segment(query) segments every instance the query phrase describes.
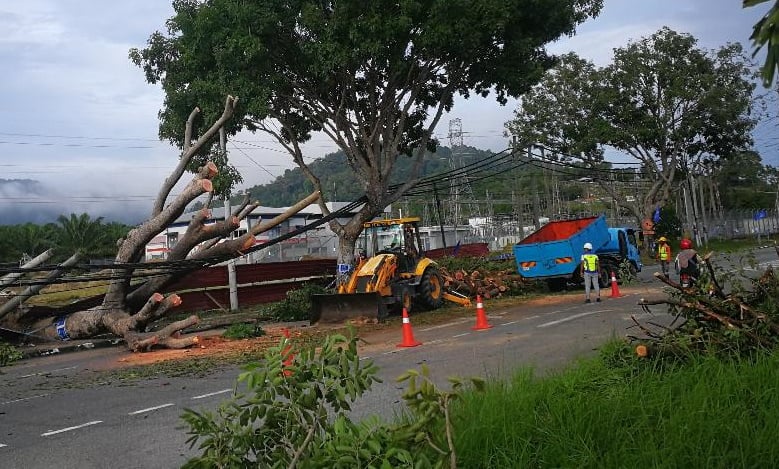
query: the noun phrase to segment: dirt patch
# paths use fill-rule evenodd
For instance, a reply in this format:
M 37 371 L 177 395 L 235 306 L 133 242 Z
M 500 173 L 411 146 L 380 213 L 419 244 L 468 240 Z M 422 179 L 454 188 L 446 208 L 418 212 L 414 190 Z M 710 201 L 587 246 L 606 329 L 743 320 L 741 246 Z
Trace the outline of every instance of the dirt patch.
M 116 361 L 118 365 L 131 366 L 149 365 L 166 361 L 187 360 L 203 357 L 217 358 L 245 357 L 250 358 L 253 354 L 259 359 L 264 351 L 279 344 L 283 333 L 283 329 L 276 329 L 266 332 L 265 336 L 247 339 L 228 339 L 221 336 L 219 331 L 213 331 L 208 334 L 201 335 L 198 344 L 186 349 L 156 349 L 148 352 L 138 353 L 129 353 Z M 302 335 L 294 331 L 291 335 L 293 340 Z
M 117 360 L 116 367 L 120 367 L 151 365 L 163 362 L 190 360 L 200 358 L 235 360 L 244 360 L 259 359 L 268 348 L 278 345 L 284 333 L 285 327 L 265 327 L 266 336 L 249 339 L 227 339 L 221 336 L 221 330 L 209 331 L 201 335 L 199 344 L 190 348 L 181 350 L 157 349 L 143 353 L 128 353 Z M 384 323 L 376 324 L 371 321 L 364 323 L 350 325 L 362 339 L 360 346 L 364 353 L 368 353 L 371 349 L 400 339 L 400 317 L 394 317 Z M 566 293 L 528 298 L 504 298 L 485 301 L 486 312 L 499 308 L 509 308 L 523 306 L 544 306 L 582 302 L 583 292 Z M 448 307 L 433 311 L 411 316 L 414 327 L 430 326 L 473 316 L 475 304 L 471 308 L 457 307 Z M 337 333 L 348 335 L 348 328 L 340 326 L 288 328 L 293 344 L 301 346 L 321 340 L 325 335 Z M 662 290 L 654 286 L 631 286 L 621 288 L 621 294 L 635 297 L 637 302 L 642 297 L 650 298 L 662 294 Z M 611 291 L 604 291 L 602 297 L 608 298 Z

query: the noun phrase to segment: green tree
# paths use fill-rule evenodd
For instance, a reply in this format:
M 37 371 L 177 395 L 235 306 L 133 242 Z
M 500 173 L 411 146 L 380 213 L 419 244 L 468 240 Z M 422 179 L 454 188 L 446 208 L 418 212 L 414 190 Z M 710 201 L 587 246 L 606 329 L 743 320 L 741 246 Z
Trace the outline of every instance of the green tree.
M 39 225 L 31 223 L 27 223 L 19 225 L 12 225 L 0 227 L 0 236 L 2 240 L 0 247 L 3 262 L 17 262 L 21 260 L 24 255 L 34 257 L 42 253 L 53 246 L 55 241 L 54 230 L 54 225 Z
M 621 203 L 639 220 L 650 217 L 657 206 L 663 207 L 670 197 L 678 170 L 697 171 L 704 160 L 735 155 L 751 144 L 750 133 L 755 123 L 749 116 L 754 86 L 747 58 L 738 44 L 730 44 L 712 52 L 700 50 L 692 36 L 663 28 L 651 36 L 614 50 L 613 63 L 599 70 L 575 56 L 567 56 L 556 71 L 547 75 L 539 86 L 523 97 L 515 119 L 507 124 L 508 129 L 525 143 L 540 143 L 582 159 L 590 165 L 600 163 L 602 155 L 601 148 L 607 145 L 637 159 L 650 182 L 648 189 L 635 204 Z M 603 188 L 611 192 L 614 186 L 607 180 L 601 180 Z
M 148 82 L 161 84 L 167 97 L 161 114 L 161 136 L 176 140 L 191 109 L 198 105 L 208 110 L 228 94 L 241 96 L 228 135 L 244 129 L 263 132 L 280 141 L 315 189 L 326 193 L 318 176 L 305 161 L 301 146 L 313 132 L 324 132 L 343 152 L 367 199 L 359 213 L 346 223 L 332 222 L 331 227 L 340 237 L 339 261 L 352 263 L 355 240 L 366 222 L 413 187 L 426 151 L 436 148 L 433 132 L 443 113 L 452 109 L 455 96 L 469 97 L 475 93 L 485 98 L 492 91 L 500 103 L 526 92 L 554 62 L 544 46 L 566 34 L 573 34 L 576 26 L 599 12 L 603 0 L 412 0 L 393 2 L 374 0 L 347 0 L 323 2 L 308 0 L 180 0 L 173 2 L 175 16 L 168 21 L 168 33 L 153 33 L 146 48 L 129 52 L 133 61 L 144 69 Z M 410 156 L 415 162 L 404 185 L 391 190 L 391 176 L 399 157 Z M 328 211 L 321 199 L 322 211 Z
M 776 198 L 776 169 L 762 164 L 760 155 L 753 151 L 739 153 L 738 157 L 721 161 L 716 176 L 722 207 L 728 209 L 754 209 L 774 207 Z
M 777 67 L 779 67 L 779 2 L 775 2 L 768 12 L 755 24 L 750 38 L 753 42 L 754 51 L 753 58 L 765 45 L 766 51 L 766 58 L 761 69 L 761 73 L 764 86 L 767 88 L 771 87 Z M 743 0 L 743 7 L 746 8 L 755 6 L 770 1 L 768 0 Z
M 80 251 L 87 255 L 93 255 L 99 252 L 109 235 L 102 222 L 103 218 L 99 217 L 93 220 L 86 212 L 79 215 L 72 214 L 68 217 L 60 215 L 57 220 L 59 224 L 59 228 L 56 233 L 57 247 L 58 251 L 68 256 L 78 251 Z

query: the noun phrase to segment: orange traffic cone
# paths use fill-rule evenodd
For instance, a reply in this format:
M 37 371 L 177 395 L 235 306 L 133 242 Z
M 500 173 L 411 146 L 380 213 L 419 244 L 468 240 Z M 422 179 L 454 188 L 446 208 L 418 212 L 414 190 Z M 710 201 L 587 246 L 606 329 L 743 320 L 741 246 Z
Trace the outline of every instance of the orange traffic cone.
M 476 325 L 471 329 L 476 330 L 483 330 L 488 329 L 494 327 L 489 324 L 483 306 L 482 300 L 480 295 L 477 295 L 476 313 L 477 315 L 476 321 Z
M 611 297 L 613 298 L 617 298 L 622 296 L 619 290 L 619 289 L 616 277 L 614 272 L 612 270 L 611 275 Z
M 292 345 L 288 344 L 282 351 L 283 367 L 284 367 L 283 372 L 284 376 L 289 376 L 294 373 L 290 370 L 285 368 L 291 366 L 294 361 L 295 354 L 291 353 Z M 284 328 L 283 333 L 284 337 L 289 341 L 291 338 L 290 333 L 288 329 Z
M 402 342 L 396 346 L 399 347 L 413 347 L 418 346 L 423 344 L 415 340 L 413 336 L 413 333 L 408 314 L 407 309 L 403 307 L 402 314 Z

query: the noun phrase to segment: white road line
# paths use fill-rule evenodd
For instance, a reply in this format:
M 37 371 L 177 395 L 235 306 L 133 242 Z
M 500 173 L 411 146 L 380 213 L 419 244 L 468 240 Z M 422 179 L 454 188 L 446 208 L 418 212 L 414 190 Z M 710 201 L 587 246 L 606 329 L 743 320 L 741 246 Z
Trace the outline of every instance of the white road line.
M 360 361 L 369 359 L 372 357 L 368 356 L 364 356 L 359 358 Z
M 425 343 L 429 345 L 434 344 L 440 343 L 443 342 L 443 339 L 438 339 L 426 342 Z
M 464 333 L 463 333 L 452 336 L 454 338 L 462 337 L 471 334 L 468 332 Z
M 0 444 L 0 448 L 5 447 L 6 447 L 8 446 L 4 444 Z
M 396 353 L 399 350 L 389 350 L 391 351 L 383 352 L 382 355 L 388 355 Z
M 56 434 L 74 430 L 97 424 L 102 423 L 102 421 L 92 421 L 84 424 L 65 428 L 58 430 L 51 431 L 41 434 L 42 437 L 50 436 Z
M 511 325 L 516 323 L 520 321 L 516 320 L 514 321 L 513 321 L 501 324 L 499 325 L 504 326 Z
M 537 328 L 542 328 L 551 326 L 566 322 L 587 316 L 604 312 L 609 312 L 613 310 L 607 309 L 605 310 L 600 310 L 582 313 L 570 316 L 566 318 L 561 319 L 538 325 Z
M 233 391 L 232 390 L 232 388 L 227 388 L 229 389 L 225 389 L 201 395 L 192 397 L 193 401 L 195 399 L 200 399 L 217 395 L 229 392 Z
M 128 415 L 135 415 L 160 409 L 176 405 L 173 403 L 168 403 L 161 405 L 152 407 L 128 413 Z
M 0 405 L 4 405 L 18 402 L 44 397 L 49 395 L 47 394 L 43 394 L 41 395 L 37 395 L 13 400 L 7 401 L 0 403 Z
M 527 320 L 531 319 L 535 319 L 540 317 L 540 315 L 535 315 L 525 318 L 523 318 Z
M 421 332 L 426 332 L 438 329 L 440 329 L 457 325 L 465 323 L 471 321 L 471 319 L 465 319 L 457 321 L 448 323 L 440 325 L 433 326 L 423 329 L 421 329 Z

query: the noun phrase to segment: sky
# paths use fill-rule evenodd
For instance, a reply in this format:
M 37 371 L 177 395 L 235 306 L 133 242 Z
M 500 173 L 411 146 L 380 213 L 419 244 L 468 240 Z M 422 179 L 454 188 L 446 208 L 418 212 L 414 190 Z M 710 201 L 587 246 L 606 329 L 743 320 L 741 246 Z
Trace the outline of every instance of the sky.
M 142 48 L 153 31 L 164 30 L 166 20 L 174 14 L 169 0 L 28 0 L 0 2 L 0 224 L 53 222 L 58 215 L 85 212 L 94 217 L 103 216 L 108 221 L 139 222 L 148 214 L 159 186 L 177 163 L 179 151 L 157 138 L 158 114 L 164 99 L 159 86 L 146 83 L 143 72 L 128 60 L 129 48 Z M 749 35 L 755 22 L 767 11 L 769 4 L 742 10 L 740 0 L 606 0 L 600 16 L 581 25 L 574 36 L 549 45 L 548 49 L 556 55 L 572 51 L 602 67 L 610 62 L 613 49 L 653 33 L 664 26 L 694 35 L 703 49 L 716 49 L 729 42 L 740 42 L 750 51 Z M 505 122 L 511 120 L 517 101 L 501 106 L 491 97 L 456 101 L 453 111 L 442 118 L 435 133 L 446 146 L 450 120 L 460 119 L 465 145 L 496 152 L 509 147 L 503 131 Z M 241 134 L 235 137 L 231 161 L 241 172 L 245 181 L 238 189 L 269 182 L 295 165 L 276 143 L 262 134 Z M 776 120 L 760 123 L 755 134 L 756 146 L 767 164 L 778 165 Z M 316 158 L 335 151 L 335 146 L 323 136 L 316 136 L 304 148 L 307 157 Z

